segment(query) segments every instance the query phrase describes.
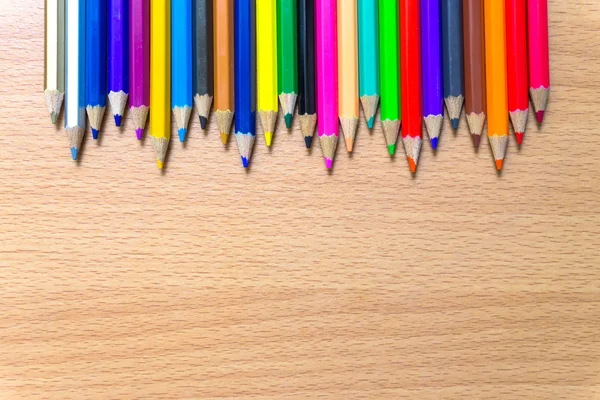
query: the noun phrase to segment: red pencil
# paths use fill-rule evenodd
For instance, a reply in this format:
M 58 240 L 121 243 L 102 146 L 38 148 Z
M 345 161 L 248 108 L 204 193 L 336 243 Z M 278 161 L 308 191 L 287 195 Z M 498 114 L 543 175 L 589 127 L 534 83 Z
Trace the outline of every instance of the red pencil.
M 415 174 L 422 143 L 422 109 L 420 36 L 420 0 L 400 0 L 400 6 L 401 32 L 400 37 L 402 88 L 402 116 L 403 120 L 402 137 L 411 172 Z
M 526 0 L 506 0 L 506 23 L 507 67 L 508 91 L 508 108 L 513 127 L 518 144 L 522 144 L 523 136 L 526 128 L 529 102 L 528 93 L 528 74 L 527 57 Z
M 547 0 L 528 0 L 528 35 L 529 57 L 529 78 L 530 94 L 538 122 L 541 123 L 543 119 L 547 104 L 550 86 L 549 63 L 548 26 L 548 11 Z

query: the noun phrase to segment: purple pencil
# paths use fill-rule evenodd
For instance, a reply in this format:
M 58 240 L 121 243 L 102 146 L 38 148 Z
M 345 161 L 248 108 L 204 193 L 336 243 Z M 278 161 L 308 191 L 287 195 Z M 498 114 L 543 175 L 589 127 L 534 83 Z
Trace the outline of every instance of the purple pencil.
M 120 126 L 127 101 L 129 90 L 129 78 L 128 73 L 129 60 L 128 47 L 129 23 L 128 8 L 129 10 L 128 0 L 109 0 L 108 5 L 108 35 L 109 39 L 108 44 L 108 96 L 110 105 L 113 113 L 116 126 Z
M 440 135 L 443 121 L 444 110 L 443 95 L 443 86 L 441 38 L 441 4 L 440 0 L 421 0 L 421 11 L 422 81 L 423 103 L 423 112 L 424 120 L 430 140 L 431 145 L 434 150 L 437 148 L 439 135 Z
M 129 0 L 129 14 L 130 18 L 129 23 L 130 32 L 129 36 L 130 64 L 129 76 L 130 90 L 130 109 L 133 120 L 137 138 L 141 141 L 146 122 L 149 109 L 150 90 L 149 86 L 150 74 L 150 40 L 149 31 L 150 25 L 149 10 L 150 0 Z

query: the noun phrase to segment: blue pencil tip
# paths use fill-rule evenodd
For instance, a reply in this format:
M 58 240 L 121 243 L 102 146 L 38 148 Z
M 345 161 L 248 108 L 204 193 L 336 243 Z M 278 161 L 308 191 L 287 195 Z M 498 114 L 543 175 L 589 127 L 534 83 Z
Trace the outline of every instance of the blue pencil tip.
M 185 128 L 182 128 L 178 130 L 179 139 L 182 143 L 184 142 L 186 137 L 187 131 Z
M 311 136 L 307 136 L 305 137 L 304 137 L 306 148 L 309 149 L 311 148 L 313 137 Z
M 122 116 L 117 114 L 115 114 L 114 117 L 115 123 L 117 127 L 120 127 L 122 122 Z
M 92 135 L 94 140 L 97 140 L 98 138 L 99 131 L 96 129 L 92 128 Z
M 430 140 L 431 146 L 433 150 L 436 150 L 438 145 L 438 139 L 436 136 L 435 138 L 431 138 Z
M 72 158 L 75 162 L 76 161 L 78 156 L 78 149 L 76 148 L 71 148 L 71 152 Z
M 374 124 L 374 117 L 372 117 L 367 121 L 367 125 L 369 129 L 372 129 Z
M 243 166 L 244 168 L 248 168 L 249 164 L 248 158 L 247 160 L 246 158 L 242 156 L 241 158 L 242 160 Z
M 451 119 L 451 124 L 453 129 L 456 130 L 458 129 L 459 121 L 459 119 L 457 118 L 453 119 Z

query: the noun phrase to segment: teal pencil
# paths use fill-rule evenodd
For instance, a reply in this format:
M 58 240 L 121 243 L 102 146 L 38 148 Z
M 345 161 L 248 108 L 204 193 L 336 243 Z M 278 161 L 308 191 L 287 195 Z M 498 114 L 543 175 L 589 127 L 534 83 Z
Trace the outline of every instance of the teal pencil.
M 369 129 L 373 128 L 374 119 L 378 106 L 380 95 L 379 62 L 378 0 L 358 0 L 358 7 L 359 73 L 359 86 L 360 98 L 365 118 Z

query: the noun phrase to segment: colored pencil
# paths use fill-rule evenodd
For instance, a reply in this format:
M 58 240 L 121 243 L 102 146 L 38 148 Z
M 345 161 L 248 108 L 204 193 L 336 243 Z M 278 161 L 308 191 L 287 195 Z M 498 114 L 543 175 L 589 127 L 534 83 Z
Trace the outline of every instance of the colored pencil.
M 372 129 L 379 102 L 380 95 L 379 62 L 379 29 L 378 0 L 358 0 L 358 28 L 359 70 L 359 93 L 364 115 L 368 128 Z
M 443 84 L 442 79 L 443 75 L 442 70 L 441 27 L 441 5 L 440 0 L 421 0 L 421 40 L 423 99 L 423 114 L 432 149 L 437 149 L 438 142 L 442 127 L 444 114 Z
M 129 51 L 128 47 L 129 21 L 129 0 L 109 0 L 108 5 L 109 9 L 108 38 L 109 36 L 108 49 L 108 98 L 114 118 L 116 126 L 120 126 L 129 95 Z
M 136 134 L 138 140 L 142 140 L 143 132 L 145 128 L 147 119 L 150 102 L 150 4 L 149 0 L 129 0 L 130 10 L 130 32 L 129 36 L 130 44 L 129 48 L 130 54 L 130 111 L 133 121 Z
M 442 35 L 444 98 L 453 130 L 458 129 L 459 121 L 464 99 L 463 56 L 462 21 L 462 0 L 442 0 Z
M 193 51 L 193 87 L 194 101 L 202 129 L 206 129 L 214 94 L 214 65 L 213 48 L 214 44 L 213 37 L 213 0 L 193 0 L 192 16 L 193 22 L 193 43 L 192 47 Z
M 193 96 L 192 92 L 193 88 L 192 55 L 192 0 L 171 0 L 171 47 L 172 53 L 171 57 L 172 105 L 173 115 L 180 142 L 184 142 L 186 137 L 188 124 L 192 109 Z
M 506 1 L 507 63 L 508 95 L 508 108 L 516 139 L 519 145 L 522 144 L 524 134 L 527 122 L 529 102 L 528 91 L 527 43 L 526 38 L 527 33 L 526 0 L 504 0 Z
M 358 76 L 358 44 L 357 21 L 357 0 L 342 0 L 337 2 L 338 55 L 338 94 L 340 122 L 345 139 L 346 147 L 348 152 L 352 152 L 354 142 L 359 120 L 359 99 Z
M 463 17 L 464 22 L 463 26 L 464 32 L 465 104 L 466 115 L 473 143 L 476 148 L 478 148 L 486 116 L 485 117 L 486 102 L 485 77 L 484 20 L 483 0 L 464 0 Z
M 332 169 L 339 136 L 338 125 L 338 88 L 337 71 L 338 67 L 337 36 L 337 11 L 336 0 L 315 0 L 315 20 L 316 66 L 317 80 L 316 84 L 317 90 L 318 133 L 325 164 L 327 169 Z
M 278 88 L 279 98 L 284 116 L 286 127 L 291 129 L 292 119 L 297 99 L 298 91 L 298 64 L 297 41 L 297 0 L 277 0 L 277 33 L 278 57 L 277 61 L 278 69 Z
M 102 123 L 106 106 L 107 96 L 107 9 L 105 0 L 86 0 L 85 4 L 86 14 L 86 19 L 85 23 L 86 31 L 86 50 L 85 54 L 86 64 L 86 108 L 88 117 L 92 131 L 93 138 L 97 140 Z
M 171 0 L 151 0 L 150 19 L 150 41 L 151 45 L 150 58 L 150 110 L 150 134 L 155 152 L 158 169 L 163 169 L 171 135 L 171 27 Z
M 66 0 L 65 15 L 65 68 L 66 72 L 65 85 L 65 126 L 72 159 L 77 160 L 82 140 L 86 127 L 86 120 L 85 101 L 86 97 L 85 86 L 85 55 L 86 51 L 85 44 L 85 0 Z
M 215 0 L 214 9 L 214 51 L 214 103 L 215 115 L 222 142 L 225 146 L 227 143 L 234 115 L 234 100 L 233 85 L 234 79 L 233 75 L 234 71 L 233 40 L 233 0 Z
M 380 115 L 387 147 L 390 155 L 394 155 L 399 131 L 402 119 L 402 86 L 400 70 L 400 58 L 399 54 L 400 50 L 399 11 L 397 0 L 379 0 L 379 33 L 380 49 L 379 53 L 380 57 L 380 89 L 381 93 L 380 106 Z
M 485 30 L 487 112 L 488 116 L 488 138 L 494 157 L 497 170 L 502 171 L 508 140 L 508 105 L 507 90 L 506 49 L 505 8 L 504 1 L 492 0 L 484 0 Z
M 277 68 L 277 25 L 276 0 L 261 0 L 256 2 L 256 45 L 257 53 L 256 57 L 257 67 L 257 103 L 259 116 L 264 132 L 265 141 L 267 146 L 271 146 L 277 118 L 278 108 Z
M 306 148 L 310 150 L 317 120 L 316 107 L 316 88 L 315 84 L 316 80 L 315 72 L 315 17 L 314 0 L 298 0 L 298 10 L 298 115 L 300 122 L 300 126 Z
M 527 4 L 528 8 L 528 33 L 529 67 L 529 78 L 530 94 L 538 123 L 542 122 L 547 105 L 550 87 L 549 58 L 548 29 L 548 7 L 547 0 L 528 0 Z
M 403 109 L 402 114 L 404 119 L 403 123 L 402 134 L 405 149 L 411 172 L 416 173 L 422 142 L 422 121 L 421 70 L 420 37 L 420 0 L 400 0 L 401 28 L 401 56 Z
M 51 118 L 53 124 L 55 124 L 61 111 L 65 90 L 65 0 L 45 0 L 45 69 L 44 92 L 46 102 Z
M 248 168 L 255 140 L 256 98 L 256 51 L 255 0 L 234 0 L 234 54 L 235 76 L 235 134 L 240 154 L 244 168 Z

